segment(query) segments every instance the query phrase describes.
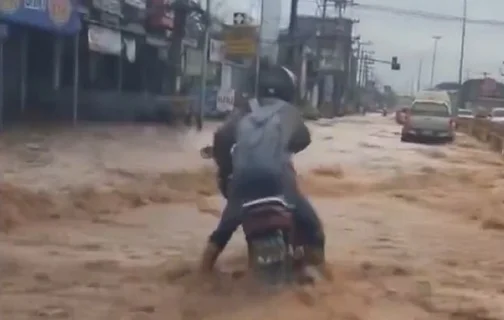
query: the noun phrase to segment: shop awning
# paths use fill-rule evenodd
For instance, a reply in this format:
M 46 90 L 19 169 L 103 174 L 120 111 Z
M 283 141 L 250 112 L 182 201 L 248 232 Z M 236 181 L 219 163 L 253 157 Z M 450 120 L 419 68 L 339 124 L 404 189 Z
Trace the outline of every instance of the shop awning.
M 76 0 L 0 0 L 0 21 L 9 22 L 22 25 L 26 25 L 59 33 L 69 34 L 73 34 L 79 31 L 81 27 L 81 21 L 79 16 L 77 3 Z

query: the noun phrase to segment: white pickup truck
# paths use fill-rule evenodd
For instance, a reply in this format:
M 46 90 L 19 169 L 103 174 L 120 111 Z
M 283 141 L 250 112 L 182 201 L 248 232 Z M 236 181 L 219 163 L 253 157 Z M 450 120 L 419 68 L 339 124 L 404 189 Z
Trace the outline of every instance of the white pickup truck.
M 455 122 L 452 116 L 451 101 L 447 91 L 426 91 L 418 94 L 417 95 L 406 115 L 401 134 L 401 141 L 408 142 L 423 140 L 428 140 L 445 141 L 450 142 L 454 140 L 455 134 Z

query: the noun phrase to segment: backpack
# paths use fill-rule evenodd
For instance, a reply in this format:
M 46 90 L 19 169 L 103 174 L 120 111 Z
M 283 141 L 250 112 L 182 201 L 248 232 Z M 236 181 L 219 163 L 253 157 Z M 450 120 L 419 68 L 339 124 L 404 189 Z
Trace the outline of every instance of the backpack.
M 261 189 L 266 193 L 272 193 L 274 189 L 278 189 L 281 182 L 281 176 L 284 170 L 285 165 L 289 163 L 290 155 L 287 150 L 289 135 L 282 121 L 282 108 L 287 105 L 283 102 L 279 101 L 271 105 L 259 108 L 255 108 L 248 114 L 242 118 L 238 124 L 236 131 L 236 143 L 232 150 L 233 174 L 233 178 L 247 185 L 247 189 Z M 261 196 L 272 196 L 275 194 L 261 194 Z M 268 187 L 270 191 L 263 189 Z

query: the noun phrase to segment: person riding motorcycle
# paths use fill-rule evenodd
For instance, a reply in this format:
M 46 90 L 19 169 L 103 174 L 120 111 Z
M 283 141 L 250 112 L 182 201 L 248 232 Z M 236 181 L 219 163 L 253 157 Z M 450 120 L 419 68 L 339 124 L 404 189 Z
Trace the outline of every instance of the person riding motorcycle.
M 227 201 L 217 228 L 211 235 L 202 256 L 200 271 L 205 274 L 212 271 L 218 257 L 234 233 L 241 223 L 241 205 L 247 201 L 281 194 L 293 208 L 293 213 L 296 225 L 303 229 L 306 235 L 305 252 L 305 260 L 309 265 L 325 267 L 325 237 L 321 223 L 313 207 L 297 187 L 296 174 L 291 159 L 292 155 L 304 150 L 311 142 L 311 136 L 299 110 L 292 105 L 296 90 L 296 79 L 293 73 L 282 66 L 270 66 L 262 68 L 258 81 L 258 103 L 251 103 L 234 110 L 224 124 L 214 133 L 213 146 L 214 159 L 218 168 L 218 183 L 220 191 Z M 273 147 L 265 147 L 266 152 L 251 150 L 250 145 L 244 149 L 242 141 L 250 140 L 253 135 L 257 145 L 279 142 Z

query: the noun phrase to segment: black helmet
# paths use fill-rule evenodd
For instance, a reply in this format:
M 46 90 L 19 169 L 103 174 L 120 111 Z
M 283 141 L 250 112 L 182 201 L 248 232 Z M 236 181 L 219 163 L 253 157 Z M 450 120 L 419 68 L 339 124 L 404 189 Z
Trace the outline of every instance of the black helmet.
M 261 63 L 261 66 L 259 74 L 258 89 L 258 98 L 276 98 L 291 103 L 295 101 L 297 86 L 297 78 L 294 73 L 285 67 L 278 65 L 274 65 L 267 63 Z
M 258 98 L 275 98 L 283 100 L 292 104 L 295 100 L 297 87 L 297 79 L 293 72 L 285 67 L 278 65 L 269 63 L 267 60 L 261 60 L 258 84 Z M 254 96 L 256 81 L 256 71 L 254 66 L 248 70 L 249 76 L 243 85 L 241 92 L 245 96 L 249 98 Z

